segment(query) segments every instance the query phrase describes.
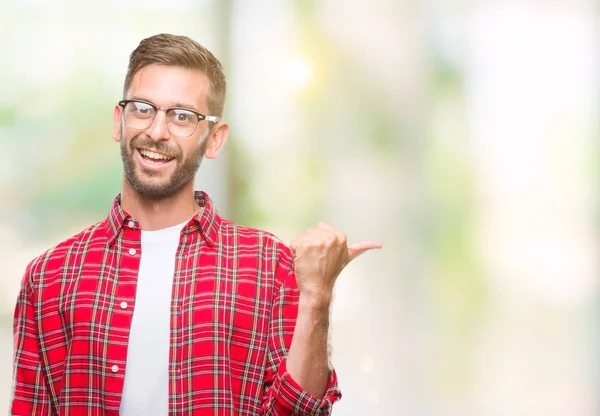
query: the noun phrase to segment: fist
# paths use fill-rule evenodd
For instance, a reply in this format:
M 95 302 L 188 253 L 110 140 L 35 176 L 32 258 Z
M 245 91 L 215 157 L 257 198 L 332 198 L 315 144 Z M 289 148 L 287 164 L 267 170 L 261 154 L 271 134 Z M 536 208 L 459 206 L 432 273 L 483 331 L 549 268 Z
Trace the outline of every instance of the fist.
M 320 222 L 315 228 L 309 229 L 303 234 L 291 242 L 290 246 L 294 259 L 295 273 L 300 294 L 330 299 L 335 282 L 342 269 L 351 261 L 359 255 L 369 250 L 383 247 L 380 243 L 373 241 L 364 241 L 348 247 L 346 235 L 325 223 Z

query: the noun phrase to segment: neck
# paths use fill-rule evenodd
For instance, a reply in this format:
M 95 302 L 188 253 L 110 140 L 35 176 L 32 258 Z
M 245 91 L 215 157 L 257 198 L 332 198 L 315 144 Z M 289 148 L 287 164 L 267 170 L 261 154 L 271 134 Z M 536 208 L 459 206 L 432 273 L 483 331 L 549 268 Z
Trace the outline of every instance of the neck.
M 183 223 L 193 217 L 198 211 L 199 207 L 195 200 L 194 195 L 193 182 L 191 182 L 175 195 L 163 198 L 154 198 L 141 195 L 133 189 L 125 178 L 121 195 L 121 208 L 139 221 L 142 229 L 148 231 L 159 230 Z

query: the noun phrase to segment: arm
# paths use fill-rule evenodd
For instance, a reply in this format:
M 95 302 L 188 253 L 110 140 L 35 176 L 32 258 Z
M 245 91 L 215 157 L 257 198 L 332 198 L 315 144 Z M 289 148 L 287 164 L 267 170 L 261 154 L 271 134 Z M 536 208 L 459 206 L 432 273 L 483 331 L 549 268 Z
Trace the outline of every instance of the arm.
M 334 286 L 338 276 L 343 268 L 356 257 L 368 250 L 383 247 L 379 242 L 367 241 L 348 247 L 346 236 L 334 228 L 324 223 L 319 223 L 317 227 L 308 230 L 301 236 L 292 242 L 290 246 L 294 255 L 294 263 L 300 296 L 297 323 L 291 348 L 288 357 L 288 370 L 293 378 L 310 393 L 318 397 L 325 393 L 328 371 L 327 340 L 328 336 L 329 310 Z
M 291 376 L 311 395 L 319 398 L 323 397 L 327 389 L 330 370 L 329 364 L 328 343 L 329 315 L 329 300 L 320 298 L 306 294 L 300 293 L 297 319 L 290 348 L 287 359 L 287 369 Z
M 14 344 L 13 359 L 13 382 L 9 415 L 39 416 L 52 414 L 51 404 L 41 363 L 39 347 L 37 326 L 29 283 L 29 271 L 23 279 L 15 310 L 13 325 Z
M 300 302 L 300 296 L 289 252 L 285 250 L 276 269 L 276 281 L 281 282 L 280 287 L 276 288 L 276 294 L 274 298 L 269 326 L 268 349 L 265 382 L 265 392 L 259 414 L 272 415 L 330 415 L 332 404 L 340 398 L 341 394 L 338 387 L 336 374 L 334 370 L 330 371 L 327 365 L 327 330 L 324 331 L 324 382 L 325 387 L 322 394 L 317 396 L 312 394 L 292 376 L 289 370 L 290 354 L 295 354 L 304 362 L 312 366 L 302 354 L 296 354 L 306 349 L 303 344 L 312 337 L 307 327 L 312 325 L 303 324 Z
M 325 415 L 330 414 L 332 404 L 341 397 L 337 384 L 336 372 L 330 369 L 328 363 L 328 343 L 329 309 L 335 282 L 342 269 L 353 259 L 368 250 L 381 247 L 380 243 L 369 241 L 363 242 L 347 247 L 345 235 L 326 224 L 320 223 L 317 228 L 311 229 L 290 244 L 295 259 L 274 306 L 271 322 L 277 325 L 269 331 L 275 342 L 271 347 L 277 352 L 273 365 L 279 364 L 279 369 L 275 378 L 267 376 L 267 398 L 260 410 L 266 414 L 282 415 L 287 414 L 310 414 Z M 290 331 L 293 335 L 290 342 Z

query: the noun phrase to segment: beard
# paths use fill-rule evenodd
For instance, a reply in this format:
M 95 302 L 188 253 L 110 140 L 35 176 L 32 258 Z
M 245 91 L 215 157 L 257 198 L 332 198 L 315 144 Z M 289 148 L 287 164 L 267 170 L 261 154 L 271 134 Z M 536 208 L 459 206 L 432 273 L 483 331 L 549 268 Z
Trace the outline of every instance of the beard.
M 200 138 L 201 142 L 190 155 L 184 156 L 181 148 L 169 145 L 163 141 L 156 142 L 146 136 L 140 135 L 134 136 L 128 143 L 122 128 L 121 133 L 120 149 L 124 168 L 125 178 L 138 195 L 154 199 L 161 199 L 173 196 L 183 189 L 188 183 L 193 182 L 206 150 L 208 131 L 205 136 Z M 161 153 L 173 158 L 175 165 L 174 170 L 164 172 L 146 171 L 136 163 L 136 148 L 143 148 Z

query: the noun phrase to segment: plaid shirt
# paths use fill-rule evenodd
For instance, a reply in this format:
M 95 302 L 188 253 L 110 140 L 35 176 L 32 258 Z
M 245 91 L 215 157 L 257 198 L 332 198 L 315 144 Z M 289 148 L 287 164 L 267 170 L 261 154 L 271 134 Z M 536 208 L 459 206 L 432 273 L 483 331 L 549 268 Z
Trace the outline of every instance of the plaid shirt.
M 171 304 L 171 322 L 169 360 L 169 415 L 176 415 L 306 415 L 330 415 L 332 405 L 340 396 L 335 371 L 331 370 L 326 395 L 319 400 L 305 392 L 286 371 L 286 358 L 295 325 L 299 295 L 289 249 L 269 233 L 237 225 L 219 217 L 206 193 L 196 192 L 196 199 L 202 209 L 182 230 L 177 252 Z M 53 248 L 30 263 L 24 276 L 14 315 L 14 376 L 11 415 L 118 415 L 126 368 L 127 346 L 133 311 L 141 251 L 141 231 L 138 221 L 121 210 L 118 196 L 107 218 Z

